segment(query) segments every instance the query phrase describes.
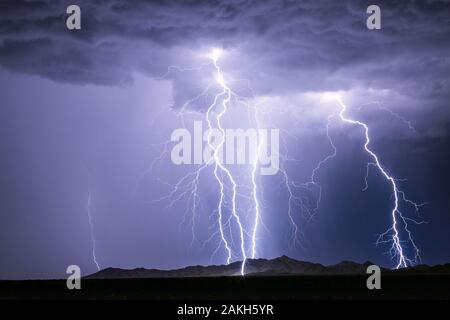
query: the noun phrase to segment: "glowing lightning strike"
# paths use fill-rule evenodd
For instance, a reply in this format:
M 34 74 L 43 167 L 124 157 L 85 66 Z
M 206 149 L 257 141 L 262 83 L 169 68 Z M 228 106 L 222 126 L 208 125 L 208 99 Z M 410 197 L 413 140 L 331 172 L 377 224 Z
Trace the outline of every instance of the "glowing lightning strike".
M 254 259 L 256 258 L 256 241 L 258 226 L 260 218 L 260 207 L 258 199 L 258 193 L 256 179 L 256 172 L 258 168 L 259 158 L 262 146 L 260 136 L 258 139 L 258 144 L 255 157 L 252 166 L 253 168 L 251 173 L 252 187 L 252 192 L 254 207 L 255 214 L 253 230 L 252 235 L 252 249 L 251 258 Z M 255 108 L 254 116 L 257 127 L 259 130 L 259 125 L 257 115 L 257 109 Z
M 96 253 L 96 244 L 94 234 L 94 228 L 92 220 L 91 210 L 92 204 L 92 192 L 89 190 L 87 202 L 87 210 L 88 220 L 90 227 L 90 233 L 92 245 L 92 257 L 98 271 L 101 269 L 97 260 Z
M 221 70 L 218 64 L 218 60 L 222 52 L 220 49 L 213 49 L 210 58 L 212 60 L 217 73 L 217 82 L 222 88 L 222 92 L 215 96 L 214 101 L 208 109 L 206 115 L 206 120 L 210 129 L 207 141 L 209 146 L 213 151 L 214 165 L 215 163 L 214 174 L 216 179 L 220 186 L 220 199 L 218 207 L 219 220 L 222 221 L 222 210 L 224 194 L 224 185 L 222 180 L 218 173 L 219 168 L 227 176 L 232 186 L 232 215 L 235 219 L 238 225 L 241 243 L 242 258 L 241 275 L 245 275 L 245 263 L 247 259 L 245 249 L 244 230 L 239 215 L 237 214 L 236 201 L 236 191 L 237 185 L 231 172 L 220 162 L 218 150 L 223 146 L 225 138 L 225 132 L 221 125 L 221 118 L 227 111 L 227 105 L 231 99 L 231 90 L 226 83 Z M 214 147 L 211 143 L 211 135 L 213 127 L 211 121 L 211 114 L 219 99 L 221 96 L 225 96 L 221 104 L 223 109 L 217 114 L 216 119 L 217 127 L 221 133 L 221 140 L 217 147 Z M 219 222 L 221 235 L 229 254 L 228 256 L 227 263 L 230 263 L 230 250 L 227 241 L 223 235 L 222 224 Z
M 417 211 L 421 205 L 406 199 L 405 194 L 398 189 L 395 178 L 388 174 L 381 164 L 378 157 L 369 147 L 370 142 L 369 129 L 366 123 L 348 118 L 344 115 L 347 109 L 346 105 L 342 102 L 341 98 L 337 96 L 337 100 L 341 108 L 339 115 L 340 119 L 344 122 L 359 126 L 364 129 L 365 138 L 364 149 L 370 156 L 373 160 L 373 162 L 368 163 L 368 166 L 375 166 L 391 185 L 394 198 L 394 206 L 391 212 L 392 226 L 384 233 L 380 235 L 377 241 L 377 244 L 384 243 L 391 243 L 392 245 L 390 251 L 393 258 L 397 258 L 398 260 L 396 267 L 397 268 L 407 267 L 409 265 L 413 265 L 420 261 L 420 252 L 413 239 L 410 230 L 409 231 L 407 221 L 411 221 L 419 224 L 421 223 L 414 220 L 403 216 L 399 209 L 399 201 L 403 200 L 405 202 L 414 206 Z M 402 241 L 400 237 L 398 219 L 401 219 L 404 225 L 404 229 L 408 236 L 407 242 L 411 243 L 414 253 L 414 259 L 408 258 L 402 245 Z M 389 240 L 384 240 L 391 232 L 392 234 Z
M 227 113 L 229 104 L 233 98 L 238 99 L 238 95 L 228 86 L 218 62 L 223 50 L 215 48 L 206 56 L 210 61 L 209 65 L 214 67 L 214 73 L 215 83 L 221 88 L 220 93 L 214 95 L 213 103 L 207 108 L 205 118 L 208 128 L 207 144 L 212 152 L 211 156 L 206 162 L 184 176 L 174 185 L 159 180 L 172 188 L 169 194 L 152 202 L 158 202 L 164 200 L 170 200 L 168 207 L 172 207 L 177 202 L 183 199 L 188 200 L 182 223 L 185 221 L 188 214 L 192 213 L 192 241 L 196 241 L 195 228 L 196 211 L 200 197 L 198 190 L 201 172 L 212 164 L 215 179 L 218 183 L 220 192 L 217 207 L 213 212 L 217 217 L 218 230 L 207 239 L 203 244 L 204 245 L 216 236 L 220 235 L 220 242 L 213 254 L 214 256 L 223 243 L 227 254 L 226 261 L 228 265 L 235 256 L 232 248 L 234 244 L 233 233 L 231 224 L 235 222 L 238 226 L 242 262 L 240 271 L 241 275 L 245 275 L 245 264 L 247 259 L 245 238 L 248 234 L 244 228 L 237 204 L 237 197 L 245 195 L 238 193 L 236 179 L 231 171 L 222 163 L 220 152 L 225 142 L 225 131 L 222 125 L 221 119 Z M 259 217 L 259 206 L 257 194 L 256 172 L 258 167 L 258 155 L 253 163 L 252 178 L 252 195 L 255 211 L 255 221 L 251 235 L 252 244 L 251 251 L 252 258 L 256 256 L 256 239 Z M 214 84 L 211 84 L 197 96 L 185 103 L 178 115 L 182 116 L 186 113 L 192 113 L 187 111 L 188 106 L 207 94 Z M 153 169 L 154 164 L 167 155 L 170 141 L 165 144 L 163 152 L 152 162 L 151 167 L 142 174 L 139 181 Z M 209 64 L 205 64 L 198 68 L 182 68 L 170 65 L 166 74 L 159 79 L 164 79 L 172 69 L 181 71 L 201 70 Z M 220 142 L 219 137 L 212 139 L 213 128 L 220 133 Z M 224 211 L 225 207 L 230 213 L 225 220 Z M 260 148 L 260 144 L 258 139 L 258 153 Z M 232 191 L 228 195 L 227 190 Z M 184 125 L 184 118 L 181 119 Z M 257 121 L 255 113 L 255 121 Z
M 94 224 L 92 218 L 92 178 L 89 170 L 87 166 L 83 164 L 83 167 L 86 173 L 88 182 L 88 192 L 87 197 L 86 210 L 88 218 L 90 236 L 91 240 L 92 247 L 91 256 L 92 254 L 92 259 L 98 271 L 102 270 L 101 269 L 96 256 L 96 244 L 94 232 Z

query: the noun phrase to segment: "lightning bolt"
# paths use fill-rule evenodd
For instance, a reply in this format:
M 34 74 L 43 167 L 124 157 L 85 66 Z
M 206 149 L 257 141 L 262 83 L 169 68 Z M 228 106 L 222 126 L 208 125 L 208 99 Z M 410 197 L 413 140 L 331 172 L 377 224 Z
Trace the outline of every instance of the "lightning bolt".
M 214 101 L 208 109 L 206 115 L 206 120 L 210 129 L 208 137 L 208 144 L 211 149 L 213 149 L 214 166 L 214 175 L 220 186 L 220 200 L 218 206 L 219 220 L 222 220 L 222 209 L 224 196 L 224 184 L 222 179 L 218 174 L 219 170 L 227 176 L 232 186 L 232 216 L 234 217 L 239 229 L 239 231 L 242 255 L 241 275 L 245 275 L 245 263 L 247 258 L 246 253 L 244 235 L 244 229 L 240 217 L 237 212 L 236 201 L 236 192 L 237 184 L 232 174 L 221 162 L 219 158 L 219 151 L 224 144 L 225 136 L 225 132 L 221 124 L 221 119 L 227 111 L 227 105 L 231 99 L 231 90 L 226 83 L 221 69 L 218 64 L 218 60 L 222 52 L 220 49 L 213 49 L 210 57 L 213 63 L 217 73 L 216 79 L 218 83 L 222 88 L 222 92 L 215 96 Z M 222 108 L 215 117 L 217 126 L 221 133 L 221 139 L 217 147 L 214 147 L 211 143 L 211 135 L 213 127 L 211 119 L 211 115 L 221 96 L 224 96 L 221 104 Z M 227 242 L 221 230 L 222 240 L 228 249 Z M 230 263 L 230 254 L 226 262 Z
M 87 198 L 86 211 L 87 211 L 88 221 L 90 229 L 90 236 L 92 245 L 92 249 L 91 253 L 94 264 L 95 264 L 98 271 L 101 269 L 96 256 L 96 243 L 94 233 L 94 226 L 92 218 L 92 198 L 91 183 L 91 179 L 89 179 L 89 189 Z
M 258 136 L 258 143 L 256 153 L 256 155 L 252 164 L 251 180 L 252 182 L 252 196 L 254 209 L 255 213 L 253 229 L 251 240 L 252 241 L 252 245 L 251 258 L 254 259 L 256 258 L 257 243 L 257 235 L 261 212 L 260 205 L 258 197 L 258 185 L 256 180 L 257 172 L 259 165 L 259 156 L 261 152 L 262 142 L 261 144 L 262 138 Z M 258 131 L 258 135 L 259 135 L 259 127 L 260 129 L 257 112 L 257 108 L 255 106 L 254 111 L 254 120 L 256 124 Z
M 285 168 L 281 168 L 280 172 L 281 171 L 283 179 L 284 186 L 287 192 L 288 196 L 288 209 L 287 213 L 291 227 L 292 231 L 291 233 L 291 237 L 289 241 L 291 248 L 297 244 L 301 246 L 301 242 L 299 237 L 300 229 L 294 218 L 294 206 L 298 207 L 303 208 L 303 203 L 301 197 L 298 196 L 293 188 L 297 185 L 296 182 L 291 180 Z
M 368 172 L 370 167 L 375 167 L 389 183 L 392 189 L 392 193 L 394 197 L 394 202 L 391 214 L 391 227 L 378 237 L 376 244 L 391 244 L 389 252 L 392 258 L 397 260 L 396 265 L 396 269 L 410 266 L 419 263 L 421 259 L 420 255 L 420 251 L 413 238 L 410 230 L 408 226 L 408 222 L 412 222 L 418 224 L 424 223 L 404 216 L 398 207 L 401 201 L 413 206 L 417 212 L 423 204 L 418 204 L 406 198 L 405 193 L 398 188 L 395 178 L 388 173 L 381 163 L 378 156 L 370 147 L 370 141 L 369 128 L 367 124 L 361 121 L 349 118 L 345 115 L 347 108 L 340 97 L 335 97 L 341 109 L 338 115 L 341 121 L 361 127 L 364 132 L 365 142 L 363 147 L 366 153 L 371 157 L 372 161 L 367 163 L 367 170 L 365 179 L 366 183 L 365 189 L 367 189 L 367 180 Z M 410 258 L 406 253 L 405 242 L 411 245 L 414 257 Z M 403 229 L 406 233 L 406 240 L 402 240 L 401 235 L 399 221 L 403 222 Z
M 235 256 L 232 249 L 234 240 L 233 238 L 232 223 L 236 223 L 238 229 L 240 254 L 242 261 L 240 271 L 241 276 L 245 274 L 245 265 L 247 258 L 246 237 L 249 233 L 245 230 L 238 206 L 238 186 L 237 179 L 233 174 L 222 162 L 220 158 L 220 153 L 225 141 L 225 130 L 222 124 L 222 118 L 228 111 L 228 107 L 232 99 L 238 97 L 228 85 L 218 61 L 223 52 L 221 49 L 213 49 L 207 56 L 214 68 L 215 82 L 220 88 L 220 92 L 214 95 L 213 101 L 206 110 L 205 119 L 208 129 L 207 143 L 212 152 L 212 157 L 206 162 L 184 176 L 174 185 L 161 181 L 171 187 L 170 193 L 152 202 L 157 202 L 165 200 L 170 201 L 167 207 L 171 207 L 177 202 L 183 199 L 187 199 L 187 204 L 181 224 L 183 224 L 189 214 L 191 214 L 191 228 L 193 241 L 195 241 L 195 227 L 196 211 L 201 198 L 198 192 L 201 173 L 209 166 L 213 166 L 214 177 L 219 187 L 219 193 L 217 207 L 213 212 L 217 217 L 218 231 L 214 233 L 206 240 L 204 244 L 208 242 L 218 234 L 220 238 L 220 242 L 213 254 L 214 256 L 222 244 L 226 252 L 226 263 L 229 264 Z M 252 195 L 255 211 L 255 219 L 251 235 L 251 256 L 256 257 L 256 240 L 260 210 L 257 193 L 257 187 L 256 174 L 258 166 L 258 154 L 252 164 Z M 185 103 L 178 115 L 182 117 L 187 111 L 188 106 L 207 94 L 211 88 L 211 84 L 197 96 Z M 139 181 L 152 170 L 157 161 L 161 161 L 168 153 L 167 142 L 162 153 L 152 161 L 150 168 L 139 177 Z M 182 68 L 170 65 L 167 72 L 162 78 L 167 76 L 171 70 L 185 71 L 200 70 L 209 64 L 205 64 L 198 68 Z M 212 144 L 212 133 L 214 128 L 220 132 L 220 140 Z M 257 152 L 259 153 L 261 144 L 258 138 L 258 145 Z M 231 213 L 226 218 L 225 208 Z M 230 195 L 227 194 L 227 190 L 231 190 Z M 226 200 L 230 198 L 230 204 Z

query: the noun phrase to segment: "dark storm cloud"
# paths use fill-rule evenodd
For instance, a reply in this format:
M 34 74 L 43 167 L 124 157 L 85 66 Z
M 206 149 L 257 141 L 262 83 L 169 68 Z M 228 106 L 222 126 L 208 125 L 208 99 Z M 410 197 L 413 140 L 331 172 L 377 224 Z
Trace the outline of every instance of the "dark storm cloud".
M 164 73 L 168 65 L 188 66 L 193 63 L 191 53 L 214 45 L 224 46 L 236 51 L 236 57 L 227 69 L 230 73 L 250 80 L 258 94 L 282 94 L 286 92 L 345 90 L 358 86 L 392 90 L 418 98 L 440 100 L 449 98 L 450 46 L 448 39 L 450 32 L 450 4 L 446 1 L 377 1 L 382 10 L 382 31 L 370 31 L 365 28 L 367 1 L 242 1 L 124 1 L 75 1 L 82 9 L 82 31 L 70 32 L 65 27 L 65 8 L 74 1 L 7 1 L 0 3 L 0 65 L 7 69 L 47 77 L 56 81 L 113 85 L 131 82 L 133 72 L 141 72 L 150 76 L 157 76 Z

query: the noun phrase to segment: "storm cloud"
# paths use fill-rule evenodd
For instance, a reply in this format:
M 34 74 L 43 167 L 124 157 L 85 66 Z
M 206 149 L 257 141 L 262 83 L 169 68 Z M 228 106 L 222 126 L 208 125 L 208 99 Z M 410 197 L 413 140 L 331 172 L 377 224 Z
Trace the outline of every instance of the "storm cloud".
M 155 78 L 164 73 L 169 65 L 192 66 L 198 65 L 198 53 L 213 46 L 223 47 L 230 50 L 232 58 L 226 70 L 232 74 L 250 80 L 257 94 L 277 94 L 288 92 L 347 90 L 353 87 L 368 87 L 376 89 L 387 89 L 424 99 L 448 98 L 449 94 L 450 46 L 448 40 L 450 3 L 435 1 L 382 1 L 378 3 L 382 11 L 382 31 L 371 31 L 366 28 L 366 8 L 370 3 L 366 1 L 339 2 L 335 1 L 242 1 L 135 1 L 132 5 L 126 0 L 104 1 L 77 1 L 82 11 L 82 30 L 70 32 L 65 25 L 67 1 L 7 1 L 0 3 L 0 65 L 9 70 L 38 75 L 57 81 L 106 85 L 122 85 L 132 82 L 135 71 Z

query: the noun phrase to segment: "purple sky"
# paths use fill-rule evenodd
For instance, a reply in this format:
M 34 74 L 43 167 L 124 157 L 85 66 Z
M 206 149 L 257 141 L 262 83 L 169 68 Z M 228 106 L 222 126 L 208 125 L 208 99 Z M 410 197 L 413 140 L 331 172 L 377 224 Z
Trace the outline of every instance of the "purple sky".
M 177 112 L 210 83 L 211 65 L 192 71 L 173 71 L 163 80 L 156 79 L 167 72 L 168 66 L 198 67 L 208 62 L 204 55 L 213 47 L 224 48 L 222 68 L 230 78 L 248 80 L 254 95 L 237 82 L 234 88 L 260 106 L 263 124 L 284 129 L 290 155 L 300 160 L 287 168 L 295 179 L 306 181 L 317 162 L 331 151 L 325 132 L 327 117 L 336 105 L 321 99 L 324 92 L 341 91 L 352 110 L 351 115 L 369 123 L 375 149 L 390 173 L 400 179 L 402 188 L 414 200 L 427 203 L 420 215 L 429 224 L 412 227 L 425 264 L 436 264 L 450 261 L 449 168 L 449 135 L 450 5 L 447 1 L 378 1 L 382 11 L 382 30 L 370 31 L 365 27 L 367 1 L 135 1 L 31 1 L 5 1 L 0 3 L 0 278 L 40 278 L 64 276 L 67 264 L 79 264 L 85 274 L 95 271 L 87 212 L 87 199 L 90 191 L 97 258 L 101 266 L 171 268 L 194 264 L 224 263 L 224 252 L 211 256 L 216 247 L 215 239 L 203 246 L 192 241 L 190 221 L 181 224 L 186 204 L 181 202 L 170 208 L 163 202 L 153 202 L 170 191 L 163 182 L 175 183 L 189 168 L 175 167 L 167 158 L 157 163 L 153 171 L 143 176 L 153 159 L 160 154 L 173 129 L 181 125 Z M 339 154 L 320 171 L 323 199 L 316 220 L 306 224 L 300 217 L 298 221 L 304 229 L 303 247 L 289 247 L 286 192 L 279 188 L 280 176 L 262 178 L 266 194 L 258 256 L 270 258 L 285 254 L 301 259 L 327 264 L 346 259 L 361 261 L 369 260 L 392 267 L 385 248 L 373 246 L 377 236 L 389 226 L 390 189 L 375 170 L 369 177 L 370 189 L 363 193 L 366 156 L 362 151 L 361 131 L 335 122 L 331 130 Z M 210 219 L 217 197 L 214 180 L 210 171 L 199 186 L 204 196 L 195 229 L 200 242 L 208 239 L 214 231 Z M 73 32 L 65 28 L 65 8 L 74 2 L 82 8 L 82 30 Z M 202 116 L 208 101 L 197 101 L 185 107 L 195 114 L 187 120 Z M 417 131 L 410 131 L 406 123 L 385 108 L 411 122 Z M 364 103 L 378 101 L 383 108 Z

